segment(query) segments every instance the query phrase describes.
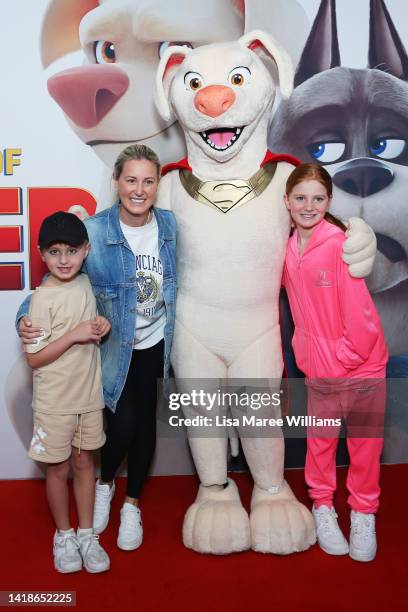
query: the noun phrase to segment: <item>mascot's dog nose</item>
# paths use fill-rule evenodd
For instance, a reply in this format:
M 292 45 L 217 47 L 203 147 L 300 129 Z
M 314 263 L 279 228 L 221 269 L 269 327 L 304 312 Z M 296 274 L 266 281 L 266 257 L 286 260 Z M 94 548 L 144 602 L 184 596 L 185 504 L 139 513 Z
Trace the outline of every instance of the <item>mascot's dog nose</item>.
M 394 180 L 394 175 L 391 169 L 379 161 L 370 158 L 354 159 L 345 164 L 336 171 L 332 178 L 335 185 L 340 189 L 350 194 L 365 197 L 372 195 L 380 191 L 389 185 Z
M 194 101 L 195 108 L 201 113 L 213 117 L 218 117 L 229 109 L 234 102 L 236 97 L 231 88 L 225 86 L 215 85 L 211 85 L 200 90 L 195 96 Z
M 117 67 L 105 65 L 91 65 L 66 70 L 56 74 L 49 79 L 47 85 L 50 94 L 72 121 L 81 128 L 94 128 L 112 108 L 128 89 L 129 81 L 128 75 Z

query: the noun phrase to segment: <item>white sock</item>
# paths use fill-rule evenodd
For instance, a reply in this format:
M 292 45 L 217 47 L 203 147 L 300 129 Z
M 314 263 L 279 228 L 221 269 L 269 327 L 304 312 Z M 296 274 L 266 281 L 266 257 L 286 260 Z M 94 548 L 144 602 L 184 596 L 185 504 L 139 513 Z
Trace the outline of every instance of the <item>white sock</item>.
M 89 535 L 93 533 L 93 528 L 91 527 L 89 528 L 84 528 L 86 529 L 78 528 L 77 533 L 78 537 Z
M 65 535 L 65 534 L 69 534 L 74 533 L 74 529 L 72 528 L 67 529 L 69 530 L 58 530 L 58 533 Z

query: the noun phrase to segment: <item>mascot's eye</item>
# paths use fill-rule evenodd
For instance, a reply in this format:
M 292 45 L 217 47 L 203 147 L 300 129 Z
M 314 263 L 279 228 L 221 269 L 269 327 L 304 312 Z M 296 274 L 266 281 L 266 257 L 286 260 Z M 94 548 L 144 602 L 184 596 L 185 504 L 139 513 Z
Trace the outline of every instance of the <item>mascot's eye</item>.
M 370 150 L 372 154 L 379 157 L 383 159 L 389 159 L 389 160 L 397 158 L 402 154 L 406 146 L 406 140 L 402 139 L 381 138 L 373 141 L 371 145 Z
M 203 80 L 202 76 L 198 73 L 197 73 L 190 71 L 185 74 L 184 79 L 185 86 L 187 90 L 191 90 L 196 91 L 203 87 Z
M 235 73 L 231 78 L 231 83 L 235 85 L 240 86 L 244 84 L 245 80 L 242 74 L 238 73 Z
M 308 152 L 317 160 L 321 163 L 333 163 L 339 160 L 343 156 L 345 149 L 345 143 L 339 142 L 316 142 L 318 143 L 313 143 L 308 146 L 307 147 Z
M 228 79 L 231 84 L 239 87 L 250 82 L 251 75 L 251 71 L 247 68 L 243 66 L 239 66 L 230 72 Z
M 202 85 L 202 83 L 200 79 L 196 77 L 192 79 L 191 79 L 189 83 L 190 88 L 193 90 L 198 90 Z
M 94 45 L 94 53 L 97 64 L 115 63 L 116 61 L 115 46 L 113 42 L 107 41 L 97 41 Z
M 164 53 L 167 49 L 168 48 L 172 46 L 184 46 L 192 49 L 193 47 L 191 43 L 182 41 L 164 41 L 159 44 L 158 51 L 159 56 L 160 60 L 161 58 L 164 54 Z

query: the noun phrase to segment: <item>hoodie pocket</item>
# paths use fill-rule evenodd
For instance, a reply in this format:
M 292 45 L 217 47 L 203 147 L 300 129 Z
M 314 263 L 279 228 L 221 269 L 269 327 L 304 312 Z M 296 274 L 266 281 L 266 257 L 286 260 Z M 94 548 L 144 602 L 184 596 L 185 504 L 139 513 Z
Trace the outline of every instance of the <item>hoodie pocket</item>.
M 318 378 L 341 378 L 346 377 L 348 371 L 338 359 L 336 353 L 336 340 L 314 336 L 310 336 L 310 376 Z
M 309 339 L 305 333 L 301 330 L 295 327 L 295 331 L 292 340 L 292 345 L 294 352 L 297 366 L 305 375 L 309 375 L 309 365 L 308 361 L 309 343 Z

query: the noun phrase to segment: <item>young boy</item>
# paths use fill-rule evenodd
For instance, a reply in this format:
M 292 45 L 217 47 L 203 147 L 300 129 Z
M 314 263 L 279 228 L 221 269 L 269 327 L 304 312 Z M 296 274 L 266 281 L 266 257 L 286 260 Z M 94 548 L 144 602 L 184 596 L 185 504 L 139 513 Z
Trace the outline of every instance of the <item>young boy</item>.
M 99 341 L 110 331 L 110 324 L 104 317 L 96 316 L 96 302 L 87 276 L 79 272 L 90 248 L 86 228 L 80 219 L 71 213 L 57 212 L 44 220 L 40 229 L 38 245 L 41 256 L 49 271 L 49 275 L 43 284 L 35 290 L 30 303 L 30 317 L 43 331 L 36 344 L 25 345 L 28 363 L 33 370 L 33 395 L 34 429 L 29 455 L 33 459 L 47 463 L 46 482 L 47 500 L 56 525 L 53 549 L 55 567 L 59 572 L 68 573 L 78 571 L 84 566 L 87 571 L 94 573 L 106 571 L 110 566 L 109 558 L 92 529 L 95 481 L 93 450 L 101 447 L 104 443 L 102 410 L 104 405 L 102 392 Z M 68 477 L 71 465 L 73 472 L 73 485 L 79 522 L 77 533 L 71 527 L 69 516 Z

